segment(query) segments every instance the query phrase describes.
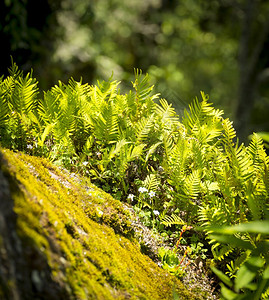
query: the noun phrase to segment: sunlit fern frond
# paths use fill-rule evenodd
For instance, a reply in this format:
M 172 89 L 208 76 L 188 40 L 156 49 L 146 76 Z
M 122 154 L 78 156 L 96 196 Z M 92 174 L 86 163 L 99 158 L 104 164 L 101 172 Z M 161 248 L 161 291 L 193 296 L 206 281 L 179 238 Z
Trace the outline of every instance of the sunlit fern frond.
M 137 159 L 141 158 L 141 156 L 146 145 L 146 144 L 133 145 L 132 143 L 128 142 L 122 141 L 121 145 L 118 145 L 119 149 L 118 154 L 117 166 L 120 176 L 124 176 L 124 174 L 130 162 Z
M 16 107 L 21 107 L 19 108 L 23 111 L 21 112 L 27 113 L 31 111 L 36 107 L 37 103 L 37 98 L 38 92 L 37 83 L 36 79 L 32 78 L 31 74 L 29 73 L 24 77 L 20 77 L 17 84 L 18 90 L 18 98 L 13 99 L 17 102 L 18 100 L 18 103 L 16 103 Z
M 102 110 L 99 113 L 92 117 L 93 122 L 92 123 L 92 129 L 94 134 L 96 138 L 106 144 L 115 143 L 118 139 L 118 135 L 119 131 L 118 126 L 118 119 L 115 113 L 114 112 L 114 105 L 111 103 L 107 103 L 107 105 L 103 106 Z
M 269 299 L 269 285 L 263 293 L 262 292 L 261 299 L 265 300 L 268 299 Z
M 256 170 L 256 173 L 260 173 L 264 168 L 264 167 L 267 163 L 267 157 L 266 152 L 264 146 L 263 140 L 259 135 L 254 133 L 252 136 L 251 142 L 247 148 L 247 151 L 250 155 L 254 165 L 254 169 Z
M 233 126 L 233 122 L 228 119 L 224 119 L 222 120 L 223 132 L 223 142 L 232 146 L 234 145 L 234 140 L 236 136 L 236 132 Z
M 223 205 L 220 204 L 221 200 L 217 197 L 219 196 L 211 195 L 208 200 L 207 198 L 207 203 L 205 203 L 199 207 L 198 213 L 199 217 L 199 221 L 201 225 L 201 226 L 205 227 L 215 225 L 219 226 L 222 225 L 228 224 L 226 212 L 222 209 Z
M 14 64 L 9 71 L 11 75 L 6 78 L 2 83 L 2 94 L 5 98 L 11 111 L 14 111 L 20 115 L 29 113 L 31 111 L 36 108 L 37 102 L 38 91 L 37 82 L 35 78 L 33 78 L 31 73 L 27 73 L 27 75 L 23 77 L 23 73 L 17 70 L 17 66 Z
M 5 96 L 5 89 L 4 84 L 1 79 L 0 86 L 0 127 L 5 125 L 5 124 L 8 119 L 10 110 L 9 109 L 7 100 Z
M 170 227 L 174 225 L 184 225 L 187 223 L 183 221 L 178 215 L 174 214 L 170 215 L 172 216 L 167 216 L 169 215 L 164 216 L 161 222 L 161 224 L 163 224 L 168 227 Z
M 205 123 L 208 118 L 211 118 L 217 115 L 220 115 L 220 111 L 216 111 L 208 101 L 208 96 L 207 96 L 202 92 L 201 91 L 202 101 L 199 101 L 196 97 L 191 104 L 189 106 L 189 111 L 185 110 L 184 115 L 184 117 L 182 121 L 188 131 L 192 132 L 196 130 L 202 125 Z
M 127 161 L 129 162 L 135 159 L 141 158 L 139 157 L 141 156 L 146 145 L 147 144 L 138 144 L 140 145 L 135 145 L 129 148 L 128 154 L 127 157 Z
M 214 259 L 221 261 L 222 260 L 234 251 L 234 247 L 230 245 L 225 245 L 218 243 L 217 243 L 212 240 L 211 239 L 211 243 L 213 243 L 212 247 L 211 248 L 212 253 L 214 257 Z
M 151 129 L 153 128 L 154 124 L 154 114 L 152 114 L 148 117 L 144 117 L 139 120 L 135 125 L 135 128 L 134 128 L 136 136 L 136 143 L 138 144 L 142 142 L 144 142 L 148 140 L 148 135 Z
M 201 190 L 200 181 L 200 173 L 198 170 L 194 170 L 191 174 L 187 176 L 184 182 L 184 189 L 185 193 L 191 200 L 195 200 L 198 196 Z
M 168 103 L 165 99 L 161 99 L 159 100 L 160 104 L 156 104 L 155 110 L 158 117 L 159 117 L 164 128 L 171 128 L 171 124 L 180 126 L 179 125 L 179 119 L 174 108 L 173 109 L 172 104 L 168 104 Z
M 114 101 L 114 100 L 118 93 L 118 85 L 121 83 L 118 81 L 101 81 L 103 82 L 98 81 L 98 83 L 96 86 L 92 87 L 93 94 L 95 99 L 99 102 L 105 101 L 108 102 Z
M 147 162 L 150 157 L 154 154 L 157 149 L 162 143 L 163 142 L 158 142 L 154 144 L 150 146 L 150 147 L 147 152 L 145 159 L 145 162 Z
M 50 90 L 44 93 L 44 97 L 39 103 L 38 112 L 41 118 L 45 123 L 46 124 L 54 123 L 58 119 L 60 107 L 59 105 L 60 103 L 60 94 L 53 89 Z
M 147 176 L 143 182 L 142 181 L 142 185 L 150 191 L 156 192 L 160 183 L 160 181 L 157 175 L 152 173 L 148 175 Z
M 131 143 L 124 139 L 122 139 L 120 140 L 115 144 L 113 145 L 112 146 L 108 155 L 108 160 L 112 160 L 115 156 L 119 154 L 124 146 Z
M 160 139 L 162 142 L 165 153 L 167 159 L 170 159 L 171 156 L 176 145 L 176 144 L 173 133 L 167 130 L 163 130 L 161 135 L 160 138 Z
M 149 85 L 149 81 L 148 74 L 144 75 L 143 76 L 141 69 L 139 72 L 138 68 L 136 71 L 135 69 L 135 81 L 133 82 L 132 83 L 136 93 L 136 101 L 140 101 L 143 103 L 148 99 L 154 87 Z

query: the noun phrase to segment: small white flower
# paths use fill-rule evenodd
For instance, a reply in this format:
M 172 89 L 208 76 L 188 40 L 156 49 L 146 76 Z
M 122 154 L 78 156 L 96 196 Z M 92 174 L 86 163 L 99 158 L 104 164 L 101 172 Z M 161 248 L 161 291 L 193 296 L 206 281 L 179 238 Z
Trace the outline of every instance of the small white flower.
M 101 217 L 103 215 L 103 211 L 101 211 L 98 207 L 96 210 L 98 217 Z
M 89 162 L 85 161 L 81 163 L 85 166 L 87 166 L 88 163 Z
M 33 146 L 31 144 L 27 144 L 27 149 L 33 149 Z
M 149 194 L 150 199 L 151 198 L 155 196 L 157 194 L 153 191 L 150 191 Z
M 132 202 L 135 196 L 133 194 L 129 194 L 127 198 L 128 200 L 129 198 Z
M 149 190 L 144 187 L 139 187 L 138 192 L 142 193 L 147 192 L 149 192 L 147 191 Z
M 158 210 L 153 210 L 154 215 L 158 216 L 160 214 Z

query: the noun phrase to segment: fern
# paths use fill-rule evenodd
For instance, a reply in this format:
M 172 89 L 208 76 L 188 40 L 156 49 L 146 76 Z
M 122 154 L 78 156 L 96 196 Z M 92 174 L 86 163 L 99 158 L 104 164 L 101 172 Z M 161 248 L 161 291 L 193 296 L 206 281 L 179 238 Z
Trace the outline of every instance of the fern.
M 0 78 L 0 127 L 3 127 L 8 119 L 9 111 L 8 103 L 7 100 L 4 95 L 5 95 L 4 81 L 3 83 L 2 78 Z
M 233 146 L 233 141 L 236 136 L 236 133 L 233 127 L 232 122 L 228 119 L 223 119 L 222 121 L 223 131 L 224 129 L 223 142 L 226 144 L 230 144 L 228 145 Z
M 269 297 L 269 285 L 263 293 L 262 292 L 261 299 L 268 299 Z
M 207 116 L 211 115 L 214 111 L 213 107 L 207 101 L 209 96 L 205 96 L 205 94 L 201 92 L 202 100 L 203 101 L 199 102 L 198 98 L 195 98 L 192 104 L 189 105 L 189 113 L 186 109 L 184 113 L 183 123 L 188 131 L 189 129 L 191 133 L 194 131 L 202 125 L 207 118 Z
M 171 227 L 173 225 L 184 225 L 187 223 L 183 221 L 178 215 L 174 214 L 173 214 L 170 216 L 167 215 L 163 217 L 161 223 L 168 227 Z
M 268 200 L 269 186 L 268 169 L 269 161 L 260 138 L 254 134 L 248 147 L 236 141 L 236 133 L 230 120 L 223 118 L 223 112 L 213 108 L 205 94 L 201 92 L 201 101 L 195 99 L 180 121 L 172 105 L 162 98 L 156 103 L 159 94 L 153 94 L 153 87 L 149 83 L 148 75 L 144 76 L 140 71 L 136 70 L 132 90 L 126 95 L 120 93 L 118 81 L 99 82 L 93 86 L 76 81 L 71 78 L 67 84 L 60 82 L 42 95 L 38 91 L 37 82 L 29 72 L 25 77 L 14 63 L 8 77 L 0 79 L 0 133 L 2 146 L 23 150 L 32 154 L 44 155 L 73 170 L 87 172 L 101 187 L 105 182 L 110 192 L 121 193 L 123 199 L 127 193 L 133 193 L 137 190 L 136 181 L 144 184 L 152 190 L 157 190 L 159 197 L 154 204 L 160 212 L 182 210 L 185 221 L 201 224 L 205 229 L 211 225 L 228 225 L 268 218 Z
M 157 175 L 158 174 L 149 174 L 145 179 L 142 184 L 142 185 L 150 191 L 156 192 L 160 183 L 160 181 Z
M 198 196 L 201 190 L 200 185 L 200 175 L 198 170 L 194 170 L 190 175 L 185 178 L 184 184 L 184 188 L 186 196 L 190 199 L 193 200 L 197 199 Z
M 139 102 L 144 103 L 150 95 L 153 89 L 153 86 L 149 86 L 148 83 L 148 75 L 143 76 L 142 71 L 137 69 L 136 71 L 135 69 L 135 81 L 133 82 L 133 86 L 136 92 L 136 101 Z
M 135 133 L 137 138 L 136 139 L 136 143 L 138 144 L 147 140 L 148 139 L 148 135 L 150 131 L 154 125 L 154 114 L 152 114 L 147 118 L 141 118 L 135 125 Z
M 156 107 L 155 111 L 158 117 L 159 115 L 160 119 L 160 122 L 163 128 L 168 130 L 173 129 L 180 125 L 180 123 L 177 115 L 174 108 L 173 108 L 171 104 L 167 104 L 169 103 L 164 99 L 159 99 L 160 105 L 156 105 Z

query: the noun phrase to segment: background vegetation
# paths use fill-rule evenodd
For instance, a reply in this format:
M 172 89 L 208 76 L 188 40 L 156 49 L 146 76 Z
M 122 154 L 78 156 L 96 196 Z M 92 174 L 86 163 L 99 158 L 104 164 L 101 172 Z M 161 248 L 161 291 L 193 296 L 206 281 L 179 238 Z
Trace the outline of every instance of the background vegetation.
M 114 78 L 126 82 L 127 88 L 135 67 L 149 73 L 152 82 L 167 100 L 173 103 L 178 113 L 202 90 L 210 94 L 214 104 L 226 111 L 227 115 L 232 117 L 239 136 L 243 140 L 254 131 L 269 131 L 269 126 L 267 117 L 269 101 L 268 81 L 269 9 L 268 0 L 215 0 L 211 1 L 201 0 L 197 1 L 157 0 L 131 0 L 125 3 L 119 0 L 79 1 L 61 0 L 52 1 L 46 0 L 35 1 L 31 0 L 3 0 L 0 5 L 0 27 L 2 48 L 1 61 L 1 74 L 5 73 L 10 64 L 11 54 L 20 67 L 27 71 L 33 68 L 42 88 L 46 89 L 55 84 L 60 77 L 64 81 L 73 76 L 77 81 L 82 76 L 86 82 L 93 83 L 99 78 L 108 79 L 113 73 Z

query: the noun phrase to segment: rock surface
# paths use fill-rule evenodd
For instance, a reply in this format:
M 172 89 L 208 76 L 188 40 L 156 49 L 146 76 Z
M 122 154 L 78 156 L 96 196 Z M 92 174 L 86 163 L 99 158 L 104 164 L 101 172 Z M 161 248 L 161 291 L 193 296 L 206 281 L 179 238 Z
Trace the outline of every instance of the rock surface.
M 56 167 L 44 159 L 29 156 L 7 150 L 1 150 L 0 155 L 0 299 L 6 300 L 29 299 L 105 299 L 199 299 L 199 297 L 187 291 L 182 283 L 159 267 L 146 255 L 142 254 L 132 226 L 132 217 L 128 210 L 118 201 L 93 185 L 86 179 L 69 173 Z

